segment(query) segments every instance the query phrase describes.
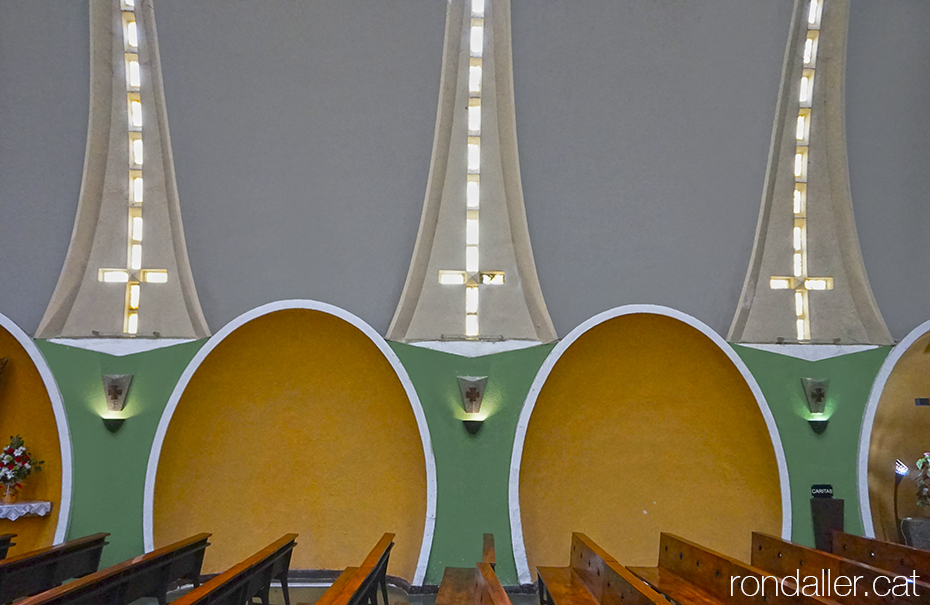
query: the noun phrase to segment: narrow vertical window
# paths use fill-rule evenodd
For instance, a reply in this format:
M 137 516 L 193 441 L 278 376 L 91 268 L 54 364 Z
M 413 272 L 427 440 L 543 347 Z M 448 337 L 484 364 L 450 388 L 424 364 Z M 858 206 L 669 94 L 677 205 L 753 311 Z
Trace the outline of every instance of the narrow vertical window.
M 470 35 L 470 51 L 472 56 L 479 57 L 483 55 L 484 29 L 482 19 L 473 19 Z

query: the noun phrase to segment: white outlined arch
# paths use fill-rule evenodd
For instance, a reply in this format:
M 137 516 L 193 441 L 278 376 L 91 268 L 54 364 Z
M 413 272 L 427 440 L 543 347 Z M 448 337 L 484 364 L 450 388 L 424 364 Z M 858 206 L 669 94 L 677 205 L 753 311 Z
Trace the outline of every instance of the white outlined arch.
M 323 312 L 346 321 L 361 331 L 375 344 L 391 365 L 401 382 L 409 400 L 416 419 L 423 447 L 427 482 L 427 505 L 423 539 L 412 585 L 422 585 L 426 572 L 435 528 L 437 487 L 435 460 L 429 431 L 424 411 L 411 380 L 399 359 L 381 335 L 365 322 L 350 312 L 329 304 L 311 300 L 285 300 L 266 304 L 244 313 L 230 322 L 210 338 L 186 367 L 169 399 L 158 426 L 147 465 L 144 493 L 143 525 L 144 545 L 147 552 L 154 550 L 153 510 L 156 473 L 163 444 L 172 417 L 182 396 L 194 374 L 209 354 L 228 336 L 238 328 L 253 320 L 276 311 L 295 309 L 303 309 Z
M 700 320 L 684 313 L 664 306 L 643 304 L 636 304 L 618 307 L 601 313 L 583 322 L 569 334 L 552 350 L 539 370 L 526 397 L 517 425 L 510 468 L 509 489 L 509 505 L 513 554 L 520 584 L 526 584 L 532 582 L 527 559 L 522 524 L 519 494 L 520 469 L 527 430 L 539 394 L 554 367 L 566 350 L 586 332 L 606 321 L 627 315 L 640 314 L 660 315 L 678 320 L 697 330 L 707 337 L 722 350 L 736 367 L 748 385 L 764 418 L 776 456 L 779 475 L 782 511 L 782 538 L 791 538 L 792 518 L 790 484 L 786 459 L 781 439 L 772 413 L 758 384 L 746 365 L 725 340 Z
M 912 347 L 915 342 L 930 331 L 930 319 L 915 328 L 902 340 L 891 351 L 884 361 L 872 385 L 861 425 L 858 452 L 858 461 L 857 478 L 860 513 L 865 536 L 870 538 L 874 537 L 874 526 L 872 518 L 868 479 L 868 473 L 869 451 L 873 426 L 879 403 L 888 379 L 901 357 Z
M 37 369 L 44 384 L 50 399 L 57 427 L 62 465 L 61 494 L 58 510 L 58 519 L 54 539 L 55 545 L 65 541 L 70 520 L 70 512 L 72 497 L 72 479 L 73 467 L 72 444 L 68 422 L 62 397 L 56 381 L 47 362 L 33 340 L 7 316 L 0 314 L 0 325 L 15 338 L 24 349 Z

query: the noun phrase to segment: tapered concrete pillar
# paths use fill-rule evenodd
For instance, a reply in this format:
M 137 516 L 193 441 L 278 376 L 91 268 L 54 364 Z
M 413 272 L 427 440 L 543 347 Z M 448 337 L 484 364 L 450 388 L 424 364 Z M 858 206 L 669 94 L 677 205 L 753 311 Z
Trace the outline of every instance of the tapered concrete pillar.
M 58 283 L 36 335 L 40 338 L 140 337 L 197 338 L 210 335 L 194 285 L 187 254 L 172 157 L 152 0 L 90 0 L 91 54 L 91 86 L 88 137 L 80 199 L 70 246 Z
M 728 335 L 729 341 L 746 343 L 859 344 L 889 344 L 893 342 L 874 299 L 863 263 L 853 213 L 848 170 L 845 128 L 845 72 L 850 0 L 796 0 L 784 66 L 764 191 L 751 261 L 738 308 Z
M 408 342 L 450 340 L 510 340 L 545 343 L 557 338 L 539 287 L 527 226 L 517 150 L 513 89 L 510 11 L 510 0 L 450 0 L 448 7 L 441 87 L 430 173 L 419 231 L 403 293 L 387 335 L 389 339 Z

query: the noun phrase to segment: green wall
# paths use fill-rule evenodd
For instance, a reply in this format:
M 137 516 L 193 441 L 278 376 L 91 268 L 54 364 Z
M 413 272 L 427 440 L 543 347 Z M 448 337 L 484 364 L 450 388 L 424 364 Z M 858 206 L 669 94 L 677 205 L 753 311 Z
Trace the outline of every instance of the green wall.
M 893 347 L 887 346 L 814 362 L 733 344 L 734 349 L 747 365 L 759 384 L 775 418 L 786 455 L 791 485 L 793 520 L 792 541 L 810 546 L 814 544 L 810 499 L 812 484 L 831 484 L 834 488 L 834 497 L 845 501 L 845 527 L 848 532 L 861 535 L 863 531 L 859 510 L 857 486 L 857 467 L 858 445 L 862 419 L 871 387 L 882 364 Z M 818 436 L 806 422 L 811 418 L 801 382 L 802 378 L 830 379 L 824 416 L 830 420 L 826 430 Z
M 504 585 L 517 583 L 511 547 L 508 499 L 509 467 L 516 424 L 526 395 L 537 372 L 554 345 L 546 345 L 480 357 L 469 358 L 398 343 L 389 343 L 407 370 L 423 406 L 431 434 L 437 468 L 437 520 L 426 582 L 437 585 L 446 566 L 470 566 L 480 559 L 482 533 L 495 534 L 499 574 Z M 143 552 L 142 511 L 145 470 L 155 431 L 169 397 L 185 367 L 206 340 L 120 357 L 40 341 L 36 343 L 47 359 L 63 396 L 73 441 L 74 485 L 69 538 L 106 530 L 112 536 L 104 554 L 104 565 L 124 560 Z M 872 383 L 891 346 L 814 362 L 736 345 L 735 349 L 756 378 L 772 410 L 781 435 L 791 479 L 794 541 L 813 544 L 809 498 L 811 483 L 831 483 L 837 497 L 846 500 L 847 531 L 861 534 L 856 485 L 857 448 L 861 420 Z M 117 434 L 108 433 L 100 419 L 106 410 L 100 375 L 122 373 L 134 374 L 125 411 L 128 420 Z M 461 422 L 463 415 L 457 375 L 489 376 L 483 409 L 488 415 L 479 434 L 468 435 Z M 807 424 L 808 414 L 799 378 L 830 378 L 827 411 L 831 422 L 824 434 L 816 435 Z
M 469 358 L 398 343 L 390 343 L 408 372 L 423 406 L 430 429 L 437 469 L 437 518 L 426 583 L 439 584 L 446 566 L 470 567 L 481 560 L 483 533 L 494 533 L 497 559 L 497 572 L 504 585 L 516 584 L 517 580 L 511 545 L 508 497 L 509 471 L 513 441 L 523 402 L 539 368 L 554 345 L 547 345 L 474 358 Z M 489 376 L 481 411 L 488 414 L 480 431 L 474 435 L 468 434 L 462 423 L 464 411 L 457 379 L 458 375 L 473 376 Z
M 111 565 L 142 553 L 144 549 L 142 527 L 144 482 L 148 458 L 158 423 L 170 396 L 184 369 L 206 340 L 197 341 L 125 356 L 115 356 L 36 340 L 37 345 L 51 368 L 63 397 L 72 438 L 73 472 L 73 496 L 68 539 L 99 532 L 110 532 L 109 545 L 104 549 L 101 565 Z M 123 413 L 111 415 L 127 418 L 118 433 L 111 433 L 103 425 L 101 416 L 108 415 L 101 378 L 102 374 L 133 374 Z

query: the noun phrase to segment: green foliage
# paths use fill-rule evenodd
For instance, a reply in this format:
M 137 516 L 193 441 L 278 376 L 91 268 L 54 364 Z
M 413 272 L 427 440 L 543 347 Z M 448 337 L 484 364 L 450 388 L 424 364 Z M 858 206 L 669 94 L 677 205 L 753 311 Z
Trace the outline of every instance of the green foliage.
M 916 463 L 919 473 L 915 480 L 917 491 L 917 502 L 918 506 L 930 508 L 930 452 L 926 452 Z

